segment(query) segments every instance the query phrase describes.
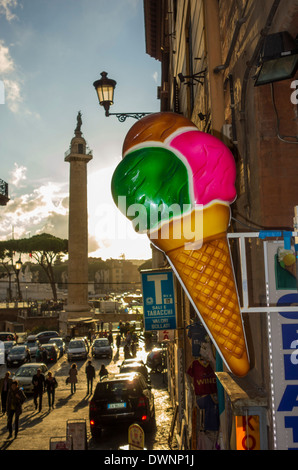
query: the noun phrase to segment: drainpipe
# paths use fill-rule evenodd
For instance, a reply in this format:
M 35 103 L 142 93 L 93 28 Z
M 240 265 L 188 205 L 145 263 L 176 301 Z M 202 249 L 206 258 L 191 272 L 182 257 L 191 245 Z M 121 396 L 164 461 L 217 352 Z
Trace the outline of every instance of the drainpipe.
M 247 90 L 249 82 L 251 70 L 256 64 L 261 52 L 266 36 L 268 35 L 278 8 L 282 0 L 274 0 L 265 24 L 264 28 L 261 30 L 259 39 L 251 59 L 247 64 L 247 65 L 242 82 L 241 100 L 240 117 L 240 122 L 242 126 L 243 130 L 244 142 L 243 154 L 242 155 L 244 167 L 244 181 L 247 206 L 247 214 L 250 218 L 250 194 L 248 173 L 249 155 L 249 147 L 248 140 L 246 137 L 248 134 L 246 114 L 246 108 Z
M 218 0 L 204 0 L 205 29 L 206 49 L 208 52 L 207 58 L 208 62 L 209 78 L 210 93 L 211 109 L 211 121 L 212 133 L 217 137 L 222 138 L 222 128 L 225 120 L 224 105 L 223 74 L 217 74 L 213 73 L 216 66 L 222 62 L 221 51 L 219 12 Z
M 214 73 L 218 73 L 227 69 L 230 63 L 231 58 L 234 51 L 235 47 L 239 34 L 240 30 L 242 26 L 247 20 L 247 16 L 245 16 L 248 5 L 248 4 L 250 0 L 247 0 L 242 12 L 241 17 L 241 18 L 237 20 L 236 25 L 231 43 L 227 56 L 225 63 L 222 65 L 216 66 L 214 69 Z

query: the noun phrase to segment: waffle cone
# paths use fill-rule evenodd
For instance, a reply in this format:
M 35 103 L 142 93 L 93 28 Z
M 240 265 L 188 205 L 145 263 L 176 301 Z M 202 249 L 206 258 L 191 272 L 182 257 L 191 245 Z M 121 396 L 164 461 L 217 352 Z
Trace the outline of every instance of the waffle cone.
M 230 211 L 229 207 L 221 204 L 216 204 L 210 208 L 203 210 L 204 222 L 204 235 L 200 244 L 196 241 L 198 248 L 194 249 L 188 249 L 190 240 L 184 240 L 181 246 L 181 239 L 178 247 L 177 240 L 152 239 L 154 245 L 163 250 L 192 303 L 198 312 L 205 327 L 227 366 L 236 376 L 245 376 L 249 370 L 249 362 L 234 274 L 226 232 Z M 214 215 L 222 214 L 217 219 L 216 230 L 225 229 L 220 232 L 214 234 Z M 212 227 L 206 223 L 210 218 Z M 191 216 L 188 222 L 191 223 Z

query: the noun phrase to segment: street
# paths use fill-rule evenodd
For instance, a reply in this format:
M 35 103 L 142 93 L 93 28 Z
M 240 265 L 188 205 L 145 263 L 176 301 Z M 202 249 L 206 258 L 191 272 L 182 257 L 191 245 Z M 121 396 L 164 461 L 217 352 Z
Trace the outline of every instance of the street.
M 104 430 L 100 437 L 96 439 L 91 436 L 89 424 L 89 402 L 92 396 L 87 394 L 87 386 L 85 370 L 87 361 L 77 361 L 78 373 L 77 391 L 71 396 L 70 385 L 65 385 L 71 363 L 67 362 L 66 353 L 57 363 L 49 367 L 58 382 L 55 399 L 55 408 L 49 412 L 47 394 L 43 394 L 43 404 L 41 412 L 35 409 L 32 396 L 29 394 L 24 404 L 19 423 L 19 432 L 16 439 L 8 439 L 7 422 L 7 415 L 0 415 L 0 450 L 49 450 L 50 440 L 58 438 L 65 439 L 67 422 L 71 420 L 86 420 L 87 440 L 87 448 L 91 450 L 117 450 L 122 446 L 127 445 L 128 437 L 128 427 L 123 425 L 111 430 Z M 156 415 L 156 425 L 152 432 L 145 434 L 145 448 L 149 450 L 169 450 L 168 438 L 173 412 L 168 393 L 166 384 L 161 373 L 151 373 L 152 390 L 154 395 Z M 112 360 L 106 358 L 92 359 L 92 363 L 95 368 L 97 382 L 100 366 L 104 363 L 110 373 L 118 373 L 118 366 L 124 358 L 122 344 L 119 355 L 117 355 L 115 346 Z M 141 343 L 137 353 L 138 358 L 146 358 L 146 353 Z M 7 369 L 4 364 L 0 368 L 0 377 L 3 377 Z M 10 369 L 12 376 L 16 369 Z M 87 360 L 91 359 L 90 355 Z

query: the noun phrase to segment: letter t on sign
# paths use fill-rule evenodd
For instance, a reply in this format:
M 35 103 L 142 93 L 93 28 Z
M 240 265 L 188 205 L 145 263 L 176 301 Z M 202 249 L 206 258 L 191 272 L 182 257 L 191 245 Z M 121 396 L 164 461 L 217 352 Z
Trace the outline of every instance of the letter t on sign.
M 168 275 L 166 274 L 155 274 L 157 275 L 153 275 L 147 276 L 147 281 L 154 282 L 155 286 L 155 296 L 156 304 L 162 304 L 162 294 L 161 281 L 167 281 L 168 279 Z

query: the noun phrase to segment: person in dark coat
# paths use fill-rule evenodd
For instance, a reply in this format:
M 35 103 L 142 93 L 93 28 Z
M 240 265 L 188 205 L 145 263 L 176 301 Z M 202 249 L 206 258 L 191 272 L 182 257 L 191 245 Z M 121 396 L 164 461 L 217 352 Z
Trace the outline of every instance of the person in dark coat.
M 99 372 L 100 380 L 104 377 L 108 375 L 108 371 L 105 366 L 103 363 Z
M 53 376 L 51 371 L 49 371 L 47 377 L 45 381 L 45 386 L 47 391 L 48 397 L 48 401 L 49 409 L 54 408 L 55 394 L 55 389 L 57 388 L 58 384 L 58 383 L 55 377 Z
M 95 377 L 95 369 L 90 360 L 89 360 L 85 370 L 87 379 L 87 395 L 89 395 L 89 389 L 91 394 L 92 394 L 93 384 L 93 380 Z
M 12 423 L 14 415 L 15 417 L 15 439 L 18 433 L 19 417 L 22 412 L 22 405 L 26 399 L 24 392 L 18 387 L 18 380 L 13 380 L 7 396 L 7 416 L 8 420 L 7 422 L 7 426 L 9 433 L 9 438 L 13 437 L 12 436 L 12 432 L 13 428 Z
M 38 406 L 37 401 L 38 396 L 39 398 L 39 412 L 41 411 L 42 407 L 42 396 L 45 390 L 45 379 L 44 374 L 41 373 L 41 369 L 37 369 L 37 373 L 33 376 L 32 380 L 33 388 L 33 396 L 35 407 L 36 410 Z
M 6 410 L 6 405 L 8 392 L 11 386 L 12 380 L 10 376 L 10 372 L 8 371 L 7 371 L 4 377 L 0 379 L 0 393 L 1 397 L 2 413 L 5 414 Z
M 121 342 L 121 337 L 119 333 L 116 338 L 116 342 L 117 350 L 119 350 Z

